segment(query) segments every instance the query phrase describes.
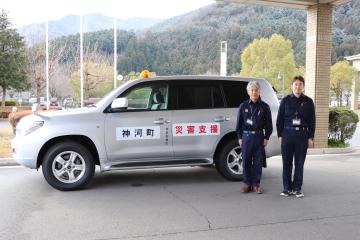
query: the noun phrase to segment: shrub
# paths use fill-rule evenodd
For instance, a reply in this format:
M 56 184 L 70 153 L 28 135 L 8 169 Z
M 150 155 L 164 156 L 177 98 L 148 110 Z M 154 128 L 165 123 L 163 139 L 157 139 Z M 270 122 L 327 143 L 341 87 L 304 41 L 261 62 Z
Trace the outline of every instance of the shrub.
M 22 117 L 32 114 L 32 111 L 30 110 L 23 110 L 25 111 L 15 112 L 11 112 L 9 115 L 9 121 L 12 127 L 14 132 L 15 132 L 16 126 L 18 122 L 19 122 Z
M 18 106 L 18 104 L 19 106 L 18 101 L 14 100 L 6 100 L 5 102 L 5 106 Z
M 18 101 L 14 100 L 7 100 L 5 101 L 5 105 L 6 107 L 10 106 L 10 107 L 14 106 L 18 106 L 19 105 Z M 2 102 L 1 100 L 0 103 L 0 107 L 2 103 Z
M 342 142 L 331 139 L 329 139 L 328 142 L 328 147 L 331 148 L 345 148 L 350 146 L 350 144 L 348 143 L 342 143 Z
M 0 118 L 8 118 L 9 114 L 11 113 L 11 109 L 7 108 L 0 108 Z
M 13 111 L 13 107 L 9 106 L 5 106 L 7 107 L 0 107 L 0 118 L 8 118 L 9 114 Z M 16 108 L 18 112 L 25 110 L 29 110 L 32 108 L 28 106 L 17 106 Z
M 338 108 L 334 107 L 336 108 L 330 108 L 329 115 L 329 132 L 328 137 L 329 141 L 344 143 L 348 140 L 351 139 L 356 129 L 357 124 L 359 120 L 359 119 L 358 115 L 354 112 L 350 110 L 343 108 Z
M 16 126 L 22 117 L 24 117 L 28 115 L 32 114 L 32 110 L 24 110 L 16 112 L 11 112 L 8 117 L 10 123 L 13 128 L 14 133 L 15 132 Z M 59 107 L 50 107 L 49 111 L 53 111 L 60 110 L 62 109 Z M 39 112 L 41 112 L 48 111 L 43 107 L 41 108 L 40 108 Z

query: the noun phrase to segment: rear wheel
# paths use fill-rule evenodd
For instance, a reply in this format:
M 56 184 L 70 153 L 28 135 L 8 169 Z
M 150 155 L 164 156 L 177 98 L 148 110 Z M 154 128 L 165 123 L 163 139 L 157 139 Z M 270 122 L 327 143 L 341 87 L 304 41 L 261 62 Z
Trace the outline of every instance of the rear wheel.
M 224 146 L 223 146 L 215 160 L 216 166 L 217 169 L 222 176 L 227 179 L 231 181 L 241 181 L 243 178 L 242 157 L 241 152 L 241 148 L 238 143 L 237 139 L 236 139 L 228 141 Z
M 94 175 L 95 167 L 93 156 L 87 148 L 76 142 L 64 142 L 58 143 L 51 147 L 45 155 L 43 160 L 42 167 L 43 174 L 47 182 L 53 187 L 59 190 L 65 191 L 72 190 L 77 190 L 82 188 L 88 184 Z

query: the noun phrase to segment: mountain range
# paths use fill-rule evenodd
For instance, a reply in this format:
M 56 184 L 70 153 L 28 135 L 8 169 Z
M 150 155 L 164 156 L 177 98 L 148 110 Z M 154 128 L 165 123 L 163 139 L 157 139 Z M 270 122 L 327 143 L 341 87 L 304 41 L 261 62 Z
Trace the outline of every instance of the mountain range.
M 144 24 L 140 21 L 134 25 L 128 24 L 128 28 L 119 32 L 118 37 L 118 71 L 124 75 L 132 71 L 140 71 L 146 67 L 160 75 L 179 74 L 196 74 L 210 72 L 218 73 L 220 56 L 220 41 L 226 40 L 228 44 L 228 68 L 229 74 L 239 73 L 241 69 L 241 62 L 240 57 L 244 48 L 255 39 L 268 38 L 275 33 L 279 34 L 292 41 L 295 58 L 295 63 L 297 67 L 305 65 L 306 43 L 306 10 L 301 10 L 270 7 L 257 5 L 217 2 L 186 14 L 161 21 L 157 20 L 146 20 Z M 341 60 L 346 56 L 358 54 L 360 50 L 360 0 L 353 0 L 348 3 L 335 8 L 333 12 L 333 34 L 332 63 Z M 113 54 L 113 44 L 112 19 L 105 16 L 103 25 L 99 19 L 90 21 L 85 19 L 84 23 L 91 22 L 95 28 L 107 25 L 107 30 L 92 32 L 90 27 L 84 27 L 88 32 L 85 36 L 86 44 L 95 46 L 105 54 L 109 55 Z M 49 27 L 49 29 L 57 29 L 58 33 L 72 32 L 74 33 L 54 39 L 52 46 L 68 46 L 68 52 L 62 61 L 72 61 L 70 56 L 74 56 L 78 53 L 79 37 L 77 33 L 78 25 L 72 24 L 59 25 L 73 30 L 59 30 L 62 28 Z
M 79 33 L 80 29 L 80 16 L 72 15 L 68 15 L 58 20 L 49 21 L 48 25 L 49 33 L 49 39 L 54 39 L 60 37 Z M 89 14 L 83 16 L 83 32 L 94 32 L 109 29 L 113 29 L 114 23 L 114 18 L 101 14 Z M 129 31 L 140 32 L 160 22 L 162 20 L 158 19 L 135 17 L 136 18 L 122 19 L 116 19 L 117 29 L 120 29 Z M 28 45 L 32 45 L 37 42 L 42 41 L 45 37 L 45 23 L 34 23 L 32 24 L 23 26 L 18 28 L 17 30 L 25 39 Z

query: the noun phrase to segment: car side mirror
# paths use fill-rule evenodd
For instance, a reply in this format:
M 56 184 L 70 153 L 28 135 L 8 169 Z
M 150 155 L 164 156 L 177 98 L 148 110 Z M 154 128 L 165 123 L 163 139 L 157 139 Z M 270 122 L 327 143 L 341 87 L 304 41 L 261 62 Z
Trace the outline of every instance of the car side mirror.
M 124 110 L 128 108 L 128 99 L 126 98 L 118 98 L 114 100 L 113 101 L 111 105 L 111 109 L 114 110 Z

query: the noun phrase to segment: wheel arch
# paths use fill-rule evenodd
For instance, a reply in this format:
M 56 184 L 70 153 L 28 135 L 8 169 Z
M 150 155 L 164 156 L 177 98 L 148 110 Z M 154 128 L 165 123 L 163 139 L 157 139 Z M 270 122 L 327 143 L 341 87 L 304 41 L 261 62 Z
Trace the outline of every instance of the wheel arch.
M 214 152 L 213 157 L 213 158 L 215 162 L 221 150 L 227 142 L 237 138 L 236 132 L 234 131 L 230 131 L 232 132 L 229 132 L 222 137 L 218 143 Z
M 41 148 L 38 155 L 37 160 L 37 170 L 42 164 L 42 162 L 45 155 L 48 150 L 54 145 L 61 142 L 72 141 L 77 142 L 83 145 L 89 149 L 94 159 L 96 165 L 100 165 L 99 154 L 95 144 L 94 143 L 89 137 L 82 135 L 66 135 L 62 136 L 59 136 L 51 139 L 46 142 Z

